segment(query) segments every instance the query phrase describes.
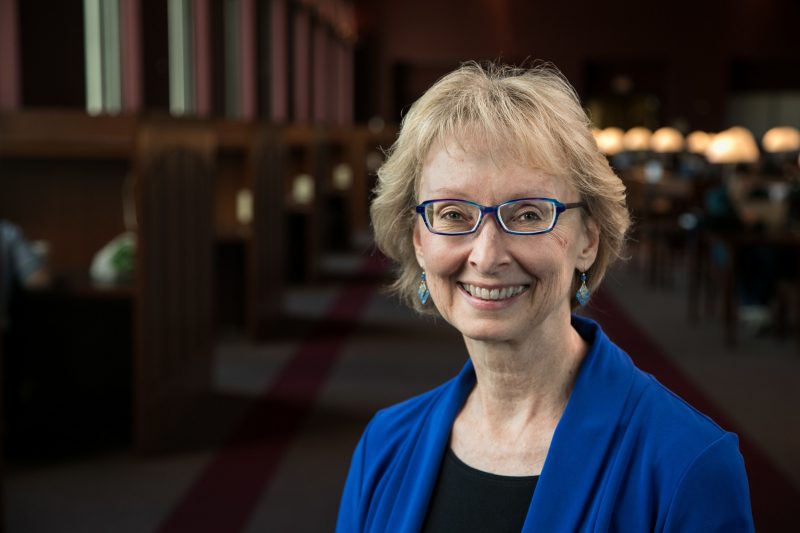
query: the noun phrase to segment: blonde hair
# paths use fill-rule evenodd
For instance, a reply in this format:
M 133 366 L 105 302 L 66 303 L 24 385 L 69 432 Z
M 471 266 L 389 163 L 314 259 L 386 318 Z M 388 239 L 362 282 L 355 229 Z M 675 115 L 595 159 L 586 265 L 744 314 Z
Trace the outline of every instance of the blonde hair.
M 439 80 L 414 103 L 402 121 L 399 136 L 388 152 L 388 158 L 378 171 L 378 181 L 370 211 L 377 245 L 384 254 L 399 264 L 399 275 L 390 288 L 408 305 L 420 312 L 435 312 L 432 306 L 422 306 L 416 295 L 422 269 L 417 264 L 412 237 L 416 216 L 415 209 L 422 167 L 431 149 L 451 141 L 460 142 L 470 138 L 470 147 L 480 147 L 493 157 L 526 165 L 569 180 L 587 206 L 588 215 L 598 224 L 600 238 L 596 260 L 587 273 L 590 291 L 598 287 L 609 265 L 620 256 L 630 219 L 625 200 L 625 188 L 620 178 L 613 173 L 606 158 L 599 150 L 591 134 L 589 121 L 572 86 L 555 67 L 546 64 L 525 68 L 469 62 Z

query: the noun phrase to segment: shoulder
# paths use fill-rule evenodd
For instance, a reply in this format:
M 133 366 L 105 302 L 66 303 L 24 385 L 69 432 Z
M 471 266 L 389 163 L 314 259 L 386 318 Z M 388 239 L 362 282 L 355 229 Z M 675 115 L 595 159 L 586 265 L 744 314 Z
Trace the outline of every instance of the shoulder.
M 614 469 L 619 475 L 630 476 L 636 495 L 632 497 L 638 512 L 652 504 L 658 505 L 656 530 L 681 531 L 752 530 L 748 482 L 737 436 L 721 427 L 717 422 L 661 383 L 654 376 L 639 369 L 628 354 L 607 338 L 598 325 L 592 323 L 594 330 L 593 342 L 604 360 L 592 377 L 605 376 L 608 381 L 619 384 L 612 388 L 625 389 L 623 406 L 619 412 Z
M 632 363 L 632 382 L 623 420 L 625 425 L 625 439 L 637 443 L 636 453 L 644 454 L 648 463 L 654 468 L 654 472 L 663 474 L 662 480 L 668 485 L 678 481 L 677 476 L 698 460 L 707 460 L 716 456 L 724 456 L 741 462 L 737 436 L 721 427 L 719 423 L 664 385 L 654 376 L 643 371 Z
M 690 462 L 681 470 L 675 489 L 671 492 L 666 511 L 662 516 L 663 530 L 668 532 L 719 531 L 739 531 L 746 532 L 754 530 L 748 484 L 743 460 L 738 448 L 738 439 L 731 433 L 723 433 L 719 438 L 709 444 L 692 458 Z
M 750 515 L 749 494 L 747 476 L 737 435 L 724 429 L 716 422 L 657 381 L 653 376 L 641 373 L 643 387 L 640 398 L 631 416 L 630 431 L 633 435 L 633 441 L 638 442 L 653 475 L 652 481 L 658 488 L 663 503 L 670 501 L 670 517 L 692 508 L 691 514 L 705 516 L 711 499 L 742 511 L 745 518 Z M 731 516 L 729 512 L 720 512 L 707 515 L 717 517 Z
M 641 388 L 641 395 L 637 402 L 634 418 L 642 422 L 646 421 L 653 431 L 658 433 L 667 441 L 674 445 L 677 437 L 683 441 L 694 442 L 694 446 L 701 449 L 724 436 L 726 432 L 719 424 L 658 381 L 655 377 L 636 368 L 636 375 Z
M 667 465 L 672 470 L 686 466 L 711 445 L 718 441 L 736 447 L 736 436 L 727 432 L 715 421 L 658 381 L 656 377 L 639 369 L 629 355 L 607 337 L 598 324 L 590 320 L 576 317 L 573 322 L 579 332 L 591 345 L 589 360 L 585 363 L 587 376 L 583 376 L 582 391 L 589 399 L 584 402 L 587 410 L 618 409 L 613 416 L 616 420 L 624 442 L 635 443 L 630 449 L 630 453 L 646 455 L 650 464 Z M 617 398 L 617 403 L 609 402 L 608 398 Z M 632 354 L 634 358 L 643 354 Z
M 464 400 L 476 382 L 472 364 L 468 361 L 457 376 L 431 390 L 379 411 L 374 416 L 363 433 L 360 444 L 361 452 L 366 465 L 372 465 L 379 471 L 388 464 L 407 460 L 411 450 L 432 446 L 448 436 L 453 419 L 463 404 Z
M 627 404 L 627 414 L 624 418 L 623 457 L 628 457 L 620 463 L 632 466 L 634 470 L 647 473 L 650 488 L 659 502 L 659 531 L 710 531 L 725 530 L 752 531 L 749 490 L 744 461 L 739 449 L 738 436 L 720 426 L 717 422 L 661 383 L 653 376 L 641 370 L 632 364 L 632 384 Z M 622 356 L 627 356 L 620 348 L 616 348 Z
M 598 324 L 582 318 L 578 323 L 581 327 L 581 334 L 590 340 L 600 362 L 596 362 L 595 379 L 601 374 L 610 382 L 627 389 L 622 418 L 629 431 L 639 432 L 675 451 L 684 450 L 691 455 L 698 453 L 707 446 L 727 433 L 716 422 L 664 385 L 654 376 L 638 368 L 629 355 L 605 335 Z

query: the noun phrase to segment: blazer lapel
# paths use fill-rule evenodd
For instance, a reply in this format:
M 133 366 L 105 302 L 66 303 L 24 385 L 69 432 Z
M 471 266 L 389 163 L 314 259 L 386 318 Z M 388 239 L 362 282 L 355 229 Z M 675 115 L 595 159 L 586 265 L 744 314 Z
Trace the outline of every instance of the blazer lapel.
M 544 531 L 583 531 L 593 511 L 592 505 L 602 488 L 604 467 L 612 460 L 616 442 L 620 436 L 619 423 L 634 379 L 634 368 L 629 358 L 610 341 L 595 323 L 578 317 L 573 317 L 573 325 L 592 346 L 581 368 L 566 408 L 558 424 L 523 527 L 523 532 Z
M 404 469 L 404 477 L 400 485 L 395 504 L 388 522 L 387 531 L 400 532 L 419 532 L 426 515 L 430 499 L 438 474 L 454 421 L 475 384 L 475 376 L 472 364 L 469 360 L 459 374 L 446 389 L 443 395 L 432 407 L 430 412 L 421 422 L 417 434 L 417 439 L 409 451 L 408 467 Z

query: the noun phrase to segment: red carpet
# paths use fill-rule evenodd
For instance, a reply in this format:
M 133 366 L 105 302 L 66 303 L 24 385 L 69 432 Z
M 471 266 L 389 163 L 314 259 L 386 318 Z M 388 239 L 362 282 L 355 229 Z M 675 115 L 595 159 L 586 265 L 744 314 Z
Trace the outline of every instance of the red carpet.
M 735 424 L 711 402 L 698 386 L 689 379 L 670 359 L 656 343 L 613 299 L 607 292 L 601 290 L 593 296 L 590 307 L 592 317 L 600 323 L 609 337 L 632 357 L 639 368 L 655 376 L 659 381 L 699 410 L 709 416 L 725 429 L 738 434 L 749 478 L 753 511 L 757 530 L 761 532 L 782 532 L 795 530 L 797 521 L 794 512 L 800 500 L 800 492 L 770 461 L 748 436 L 736 428 Z

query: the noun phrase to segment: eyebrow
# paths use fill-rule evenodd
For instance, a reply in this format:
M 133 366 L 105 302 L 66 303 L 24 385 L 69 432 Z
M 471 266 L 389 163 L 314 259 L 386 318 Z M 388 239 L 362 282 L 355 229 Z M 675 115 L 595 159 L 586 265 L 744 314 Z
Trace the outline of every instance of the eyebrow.
M 451 188 L 440 188 L 434 189 L 429 192 L 432 194 L 443 194 L 458 197 L 459 195 L 463 195 L 462 191 L 455 189 L 449 189 Z
M 430 195 L 442 195 L 440 197 L 467 199 L 463 191 L 444 187 L 431 190 Z M 541 197 L 546 198 L 556 198 L 556 195 L 549 192 L 518 192 L 515 194 L 507 195 L 507 199 L 505 201 L 512 199 L 527 198 L 537 198 Z

